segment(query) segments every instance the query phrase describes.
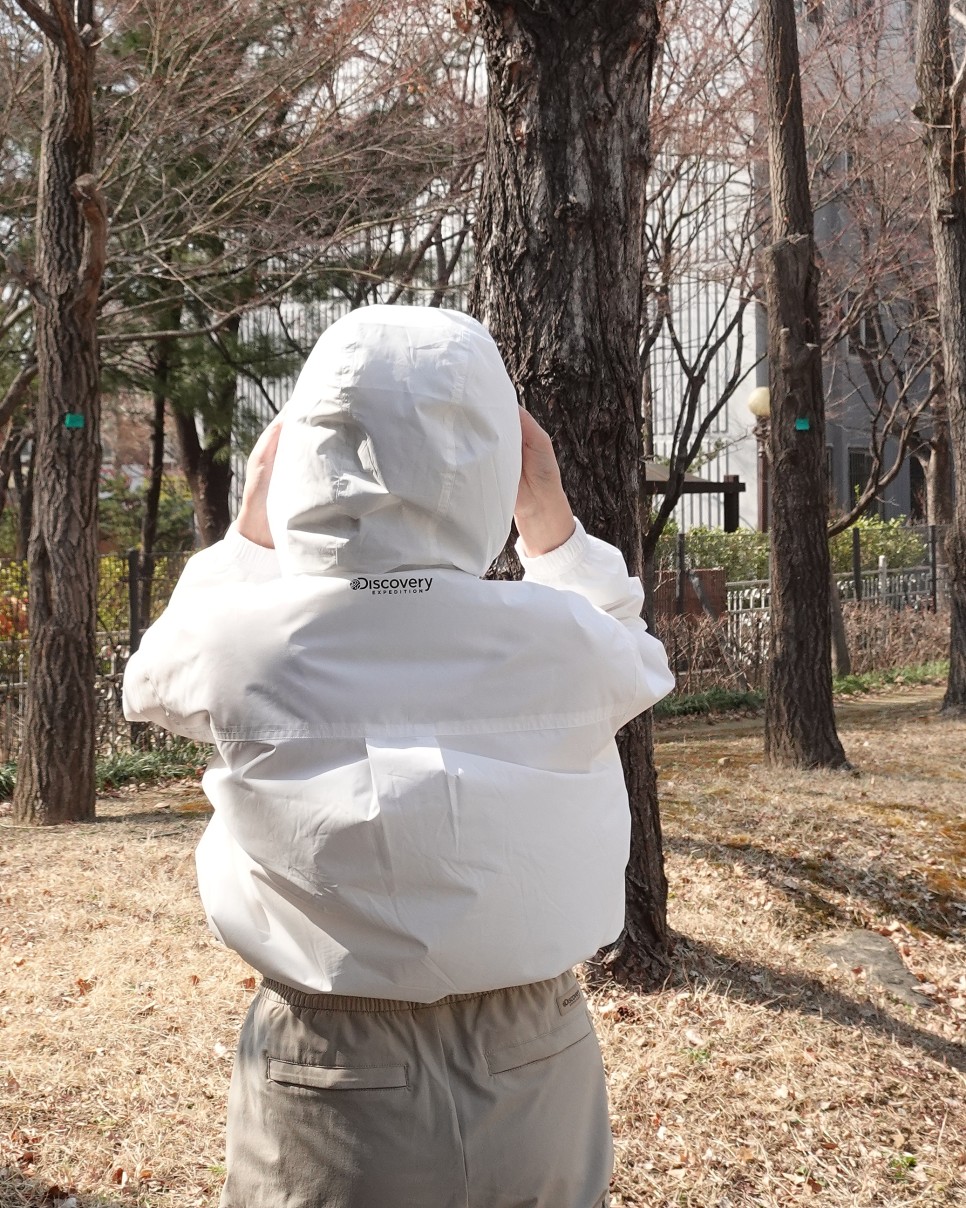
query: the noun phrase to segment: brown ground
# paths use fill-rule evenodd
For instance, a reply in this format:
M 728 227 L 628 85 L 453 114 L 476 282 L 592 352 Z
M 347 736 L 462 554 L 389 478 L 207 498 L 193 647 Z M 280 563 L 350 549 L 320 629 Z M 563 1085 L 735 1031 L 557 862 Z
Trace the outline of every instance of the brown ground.
M 649 997 L 606 987 L 592 998 L 609 1072 L 618 1152 L 616 1207 L 813 1205 L 966 1205 L 966 724 L 938 720 L 939 688 L 916 688 L 842 705 L 841 733 L 860 775 L 777 773 L 760 765 L 760 718 L 663 723 L 658 736 L 673 926 L 681 934 L 674 983 Z M 194 888 L 192 848 L 205 822 L 196 785 L 134 791 L 102 800 L 98 824 L 40 831 L 0 829 L 0 1202 L 0 1208 L 71 1203 L 69 1208 L 207 1208 L 216 1204 L 222 1174 L 224 1104 L 235 1036 L 255 984 L 246 965 L 207 938 Z M 820 945 L 856 926 L 887 934 L 935 1006 L 911 1009 L 870 988 L 861 972 L 833 967 Z

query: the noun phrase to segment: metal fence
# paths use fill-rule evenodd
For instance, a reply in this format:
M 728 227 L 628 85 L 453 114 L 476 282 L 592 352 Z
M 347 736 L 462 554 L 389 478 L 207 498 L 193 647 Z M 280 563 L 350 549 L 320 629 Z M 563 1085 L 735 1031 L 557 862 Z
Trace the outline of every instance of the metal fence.
M 878 568 L 872 571 L 862 571 L 858 577 L 852 573 L 833 575 L 840 601 L 885 606 L 898 610 L 905 608 L 938 610 L 948 604 L 948 579 L 945 565 L 889 568 L 883 557 Z M 738 630 L 743 615 L 752 612 L 768 612 L 770 605 L 770 587 L 768 579 L 731 582 L 727 586 L 727 613 L 730 623 Z
M 121 707 L 121 680 L 132 646 L 136 649 L 142 630 L 161 614 L 190 554 L 186 553 L 143 555 L 133 552 L 127 556 L 105 555 L 99 561 L 97 612 L 97 662 L 98 749 L 104 754 L 130 745 L 131 727 L 123 718 Z M 0 762 L 15 761 L 20 750 L 29 666 L 29 640 L 27 632 L 29 577 L 26 563 L 0 560 Z M 149 732 L 143 737 L 150 742 L 154 736 Z
M 948 633 L 947 578 L 935 533 L 924 533 L 923 549 L 930 553 L 925 564 L 892 569 L 882 561 L 874 569 L 857 564 L 851 572 L 835 575 L 856 671 L 881 669 L 944 657 Z M 658 615 L 656 629 L 667 648 L 681 693 L 714 687 L 743 689 L 761 687 L 768 655 L 770 590 L 767 579 L 727 583 L 721 614 L 717 595 L 700 587 L 687 615 Z M 161 614 L 190 553 L 157 554 L 146 559 L 135 552 L 127 556 L 106 555 L 100 559 L 98 601 L 98 746 L 102 754 L 129 747 L 132 733 L 121 712 L 121 683 L 125 665 L 145 626 Z M 0 561 L 0 762 L 16 760 L 20 748 L 29 664 L 27 625 L 28 576 L 26 563 Z M 142 744 L 165 743 L 166 737 L 147 726 L 138 737 Z M 684 579 L 670 595 L 673 600 L 687 602 Z M 682 564 L 678 573 L 690 582 L 693 573 Z

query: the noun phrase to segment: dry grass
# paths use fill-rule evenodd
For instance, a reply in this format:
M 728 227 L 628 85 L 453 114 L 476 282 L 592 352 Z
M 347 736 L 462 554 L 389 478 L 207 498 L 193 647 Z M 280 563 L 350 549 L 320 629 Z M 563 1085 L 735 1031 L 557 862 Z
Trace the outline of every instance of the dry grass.
M 682 935 L 674 983 L 652 996 L 604 985 L 592 998 L 609 1070 L 618 1152 L 614 1205 L 732 1208 L 797 1204 L 873 1206 L 966 1204 L 966 903 L 966 724 L 937 720 L 938 689 L 918 689 L 843 705 L 842 735 L 861 776 L 778 773 L 760 767 L 760 719 L 664 723 L 658 736 L 673 927 Z M 78 1208 L 214 1206 L 222 1175 L 224 1104 L 236 1031 L 253 991 L 248 967 L 207 939 L 193 885 L 192 848 L 204 823 L 195 786 L 178 786 L 105 798 L 98 824 L 43 831 L 0 830 L 0 965 L 0 1208 L 56 1204 L 75 1192 Z M 888 933 L 936 1005 L 931 1010 L 907 1008 L 870 988 L 859 974 L 832 966 L 820 944 L 857 925 Z
M 656 631 L 667 649 L 679 693 L 698 693 L 714 687 L 730 690 L 763 689 L 769 646 L 768 614 L 761 610 L 735 614 L 717 621 L 701 616 L 674 616 L 659 618 Z M 948 657 L 949 648 L 949 610 L 934 612 L 910 608 L 896 609 L 867 602 L 843 604 L 843 617 L 854 674 L 929 664 Z

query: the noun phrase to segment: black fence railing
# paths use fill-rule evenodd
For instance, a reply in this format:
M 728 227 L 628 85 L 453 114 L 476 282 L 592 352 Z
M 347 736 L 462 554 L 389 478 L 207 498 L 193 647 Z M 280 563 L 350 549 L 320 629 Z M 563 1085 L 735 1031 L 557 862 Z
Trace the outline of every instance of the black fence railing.
M 124 668 L 132 648 L 136 650 L 142 630 L 162 612 L 191 553 L 161 553 L 145 557 L 134 550 L 130 555 L 103 555 L 99 560 L 97 611 L 97 661 L 98 749 L 104 754 L 130 745 L 131 727 L 123 718 L 121 707 L 121 684 Z M 0 762 L 15 761 L 20 750 L 29 666 L 28 602 L 29 577 L 26 563 L 0 559 Z M 144 744 L 160 740 L 149 730 L 139 737 Z
M 942 531 L 923 526 L 893 538 L 887 555 L 879 552 L 871 539 L 850 538 L 853 566 L 836 574 L 855 671 L 878 670 L 944 658 L 948 648 L 948 617 Z M 656 630 L 667 646 L 681 692 L 715 687 L 759 687 L 768 657 L 768 582 L 753 575 L 741 583 L 703 579 L 694 568 L 715 563 L 706 550 L 688 549 L 687 537 L 678 544 L 678 565 L 668 568 L 666 584 L 658 576 Z M 121 712 L 121 685 L 124 668 L 144 629 L 161 614 L 191 553 L 161 553 L 146 558 L 136 551 L 126 555 L 106 555 L 100 558 L 97 609 L 98 641 L 98 747 L 102 754 L 130 747 L 133 738 L 140 746 L 164 745 L 168 737 L 151 727 L 132 728 Z M 0 762 L 15 761 L 20 751 L 29 667 L 28 601 L 29 581 L 26 563 L 2 560 L 0 564 Z

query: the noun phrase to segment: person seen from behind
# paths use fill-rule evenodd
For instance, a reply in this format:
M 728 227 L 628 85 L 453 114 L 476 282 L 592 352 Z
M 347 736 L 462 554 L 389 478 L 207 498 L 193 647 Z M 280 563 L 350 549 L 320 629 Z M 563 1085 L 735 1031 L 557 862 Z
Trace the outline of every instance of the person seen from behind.
M 574 969 L 622 930 L 630 818 L 615 732 L 674 687 L 663 649 L 641 619 L 643 592 L 616 549 L 587 534 L 571 512 L 548 434 L 521 408 L 496 346 L 484 327 L 466 315 L 441 309 L 374 306 L 354 311 L 326 330 L 308 359 L 289 401 L 252 452 L 239 516 L 223 541 L 191 558 L 163 616 L 147 631 L 124 676 L 124 714 L 215 746 L 203 785 L 215 811 L 196 852 L 199 888 L 211 930 L 263 975 L 239 1040 L 228 1100 L 228 1158 L 222 1208 L 599 1208 L 607 1204 L 613 1157 L 601 1055 Z M 523 582 L 481 579 L 506 542 L 515 515 Z

